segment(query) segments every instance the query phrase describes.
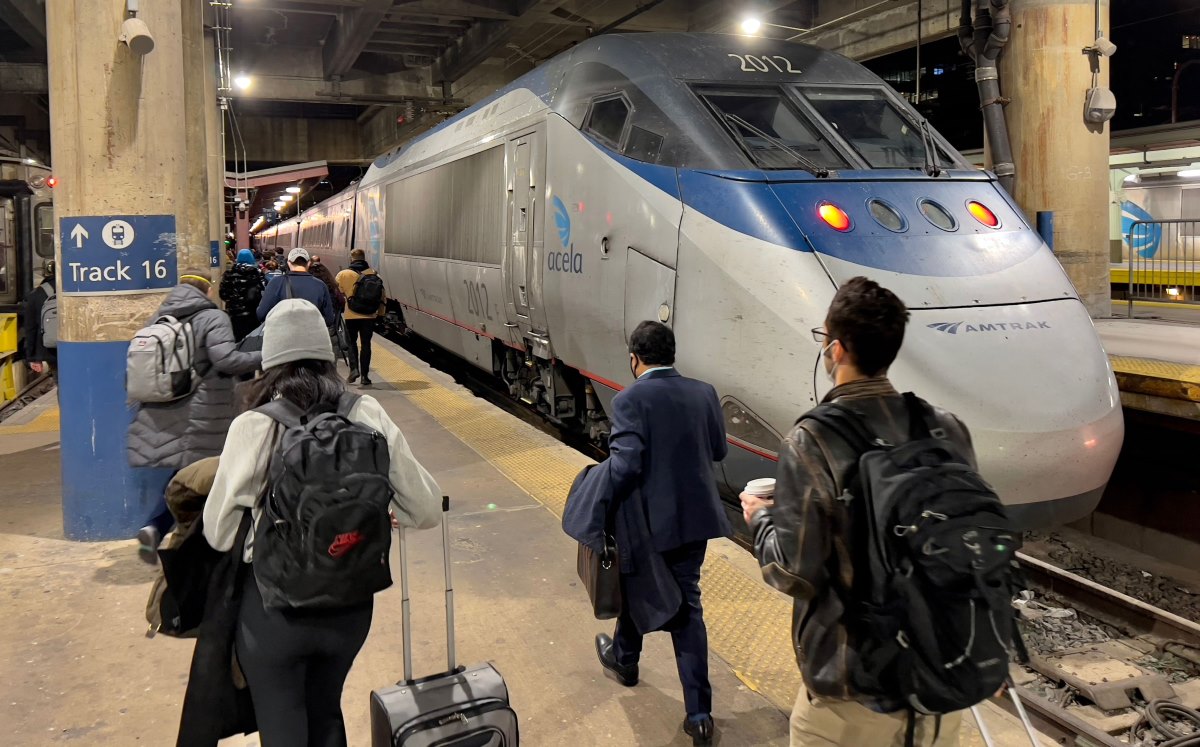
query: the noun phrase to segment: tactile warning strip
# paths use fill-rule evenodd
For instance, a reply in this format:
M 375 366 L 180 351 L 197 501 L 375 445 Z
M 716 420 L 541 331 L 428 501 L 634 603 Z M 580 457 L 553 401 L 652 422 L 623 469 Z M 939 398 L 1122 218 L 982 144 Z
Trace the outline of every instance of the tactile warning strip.
M 1121 390 L 1185 401 L 1200 402 L 1200 366 L 1137 357 L 1110 355 L 1110 359 Z
M 490 462 L 497 470 L 560 518 L 563 512 L 566 495 L 577 472 L 591 460 L 557 443 L 542 444 L 528 436 L 525 424 L 463 391 L 449 389 L 392 353 L 385 345 L 377 345 L 373 363 L 378 375 L 400 391 L 455 436 Z M 757 578 L 749 577 L 727 559 L 710 552 L 702 571 L 701 581 L 710 648 L 730 666 L 741 681 L 786 712 L 791 709 L 800 680 L 790 642 L 791 604 Z
M 0 436 L 52 432 L 58 431 L 60 426 L 59 415 L 59 408 L 55 406 L 45 410 L 27 422 L 19 424 L 0 424 Z

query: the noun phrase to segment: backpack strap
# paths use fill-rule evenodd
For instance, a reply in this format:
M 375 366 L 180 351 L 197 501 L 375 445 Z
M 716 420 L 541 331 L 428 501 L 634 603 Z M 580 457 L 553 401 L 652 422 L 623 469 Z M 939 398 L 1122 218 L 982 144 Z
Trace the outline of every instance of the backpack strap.
M 304 414 L 297 405 L 286 399 L 278 398 L 253 410 L 267 415 L 277 422 L 288 428 L 297 428 L 302 427 Z
M 348 391 L 343 391 L 339 398 L 336 413 L 341 416 L 348 419 L 351 411 L 361 398 L 361 395 Z
M 910 439 L 915 440 L 928 438 L 945 439 L 947 435 L 945 428 L 939 423 L 931 406 L 912 392 L 905 392 L 903 396 L 909 417 Z
M 860 413 L 844 405 L 834 402 L 821 403 L 801 417 L 799 421 L 812 420 L 828 428 L 850 445 L 857 453 L 861 454 L 871 450 L 890 447 L 892 445 L 879 439 L 873 434 Z
M 286 294 L 286 298 L 290 299 L 294 298 L 294 295 L 289 272 L 284 272 L 283 277 L 285 278 Z

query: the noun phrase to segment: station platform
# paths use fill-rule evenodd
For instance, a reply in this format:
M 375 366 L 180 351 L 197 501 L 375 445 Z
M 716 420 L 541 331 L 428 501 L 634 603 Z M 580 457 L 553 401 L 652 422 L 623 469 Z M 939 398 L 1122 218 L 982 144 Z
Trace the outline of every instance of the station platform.
M 1132 307 L 1126 301 L 1113 301 L 1113 318 L 1096 320 L 1095 325 L 1111 361 L 1121 392 L 1122 404 L 1128 408 L 1200 421 L 1200 306 L 1160 303 L 1135 302 Z
M 466 663 L 491 659 L 507 679 L 525 745 L 688 745 L 679 728 L 684 709 L 668 635 L 648 636 L 637 688 L 624 688 L 602 676 L 591 639 L 612 626 L 593 619 L 575 572 L 575 544 L 559 528 L 567 487 L 589 458 L 477 397 L 389 342 L 378 341 L 375 350 L 376 385 L 370 389 L 404 431 L 416 455 L 453 499 L 450 528 L 455 578 L 459 659 Z M 5 604 L 0 620 L 0 720 L 6 725 L 6 743 L 30 747 L 71 742 L 90 745 L 173 745 L 193 643 L 162 637 L 146 639 L 143 609 L 155 570 L 137 559 L 134 541 L 79 543 L 62 539 L 56 399 L 52 393 L 0 426 L 0 471 L 6 485 L 0 497 L 0 592 Z M 800 680 L 789 641 L 791 601 L 765 585 L 750 554 L 729 540 L 711 542 L 702 577 L 719 745 L 787 745 L 787 718 Z M 372 631 L 348 678 L 343 703 L 351 746 L 369 745 L 369 690 L 397 679 L 401 671 L 400 592 L 395 586 L 377 596 Z M 415 672 L 421 674 L 444 669 L 444 623 L 438 531 L 410 534 Z M 1030 745 L 1018 722 L 992 703 L 984 703 L 983 712 L 996 744 L 1006 747 Z M 970 717 L 964 720 L 961 745 L 983 747 Z M 254 747 L 258 739 L 251 736 L 225 739 L 221 747 Z

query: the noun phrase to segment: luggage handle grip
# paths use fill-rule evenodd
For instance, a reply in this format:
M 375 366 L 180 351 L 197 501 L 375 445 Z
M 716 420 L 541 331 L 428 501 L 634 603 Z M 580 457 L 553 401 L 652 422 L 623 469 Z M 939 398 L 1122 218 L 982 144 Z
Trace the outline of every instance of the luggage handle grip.
M 446 605 L 447 651 L 447 674 L 458 672 L 462 669 L 456 664 L 456 647 L 454 621 L 454 602 L 449 547 L 449 532 L 447 518 L 449 510 L 449 496 L 442 496 L 441 521 Z M 398 529 L 401 589 L 404 683 L 414 684 L 412 668 L 411 624 L 410 598 L 408 576 L 406 534 L 405 529 L 402 524 Z

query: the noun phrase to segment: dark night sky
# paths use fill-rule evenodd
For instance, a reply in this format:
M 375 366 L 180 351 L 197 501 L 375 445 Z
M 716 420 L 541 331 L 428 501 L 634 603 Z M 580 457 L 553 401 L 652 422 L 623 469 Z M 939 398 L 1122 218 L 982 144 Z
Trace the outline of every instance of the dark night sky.
M 1111 0 L 1111 40 L 1118 45 L 1118 52 L 1111 60 L 1110 86 L 1117 98 L 1118 110 L 1111 124 L 1114 131 L 1169 123 L 1170 117 L 1171 84 L 1177 65 L 1193 59 L 1199 61 L 1182 75 L 1180 93 L 1180 121 L 1200 120 L 1200 8 L 1194 0 Z M 922 48 L 922 90 L 938 93 L 934 100 L 922 102 L 919 108 L 952 143 L 963 150 L 982 147 L 982 132 L 972 66 L 961 53 L 956 38 L 929 43 Z M 911 93 L 914 86 L 915 51 L 909 50 L 863 63 L 903 92 Z M 1192 49 L 1182 48 L 1184 35 L 1197 37 Z

